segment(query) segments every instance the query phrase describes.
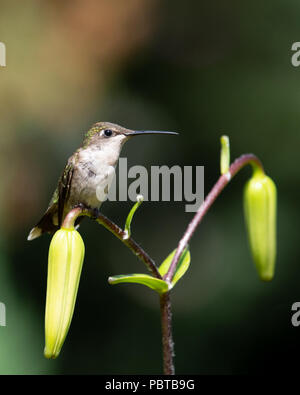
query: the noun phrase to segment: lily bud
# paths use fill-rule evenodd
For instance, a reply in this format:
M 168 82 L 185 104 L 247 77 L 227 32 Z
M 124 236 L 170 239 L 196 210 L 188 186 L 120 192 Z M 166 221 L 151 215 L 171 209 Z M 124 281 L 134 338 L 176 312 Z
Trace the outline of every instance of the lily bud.
M 62 228 L 55 233 L 52 239 L 49 250 L 48 267 L 47 292 L 46 302 L 45 323 L 45 345 L 44 354 L 46 358 L 56 358 L 59 354 L 67 334 L 72 319 L 82 267 L 85 249 L 83 241 L 80 235 L 74 228 L 70 229 L 66 229 Z
M 244 208 L 250 246 L 255 264 L 260 278 L 265 281 L 270 281 L 274 275 L 276 252 L 276 206 L 277 194 L 276 187 L 273 181 L 260 170 L 255 170 L 252 177 L 245 186 L 244 195 Z

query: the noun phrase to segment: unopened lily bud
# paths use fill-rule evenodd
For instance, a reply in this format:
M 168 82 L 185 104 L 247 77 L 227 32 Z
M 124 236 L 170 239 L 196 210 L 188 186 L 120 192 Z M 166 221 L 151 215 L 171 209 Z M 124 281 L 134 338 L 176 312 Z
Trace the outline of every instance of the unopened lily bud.
M 44 354 L 46 358 L 56 358 L 59 354 L 67 334 L 72 319 L 82 267 L 85 249 L 83 241 L 79 233 L 74 229 L 66 229 L 62 228 L 55 233 L 52 239 L 49 250 L 48 267 L 47 292 L 46 302 L 45 323 L 45 345 Z
M 272 179 L 264 174 L 262 170 L 256 170 L 251 178 L 247 183 L 244 192 L 244 209 L 250 245 L 254 261 L 260 278 L 265 281 L 269 281 L 273 278 L 274 274 L 276 254 L 276 206 L 277 194 L 276 187 Z

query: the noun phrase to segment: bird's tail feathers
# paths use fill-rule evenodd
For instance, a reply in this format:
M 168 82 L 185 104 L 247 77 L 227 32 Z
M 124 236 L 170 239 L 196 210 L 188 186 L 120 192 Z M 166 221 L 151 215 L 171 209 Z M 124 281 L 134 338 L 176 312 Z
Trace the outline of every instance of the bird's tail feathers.
M 29 241 L 33 240 L 41 236 L 44 232 L 52 233 L 59 229 L 59 227 L 53 223 L 53 219 L 57 210 L 57 205 L 51 205 L 46 212 L 39 222 L 37 224 L 30 232 L 27 238 L 28 242 Z
M 43 232 L 42 229 L 37 226 L 33 228 L 30 232 L 27 238 L 28 241 L 34 240 L 35 239 L 42 235 Z

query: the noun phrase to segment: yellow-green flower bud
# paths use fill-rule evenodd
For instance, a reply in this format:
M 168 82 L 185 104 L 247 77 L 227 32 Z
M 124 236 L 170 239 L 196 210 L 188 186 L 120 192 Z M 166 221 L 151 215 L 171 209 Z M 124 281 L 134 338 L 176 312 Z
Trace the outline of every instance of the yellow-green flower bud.
M 45 323 L 45 345 L 44 354 L 46 358 L 56 358 L 59 354 L 67 334 L 72 319 L 77 293 L 81 272 L 85 249 L 83 241 L 79 233 L 74 229 L 66 229 L 62 228 L 56 232 L 52 239 L 49 250 L 48 267 L 47 292 L 46 302 Z
M 272 279 L 274 275 L 276 252 L 276 205 L 277 195 L 275 183 L 259 169 L 257 169 L 250 180 L 246 184 L 244 192 L 244 206 L 246 222 L 251 250 L 256 267 L 260 277 L 263 281 L 268 281 Z

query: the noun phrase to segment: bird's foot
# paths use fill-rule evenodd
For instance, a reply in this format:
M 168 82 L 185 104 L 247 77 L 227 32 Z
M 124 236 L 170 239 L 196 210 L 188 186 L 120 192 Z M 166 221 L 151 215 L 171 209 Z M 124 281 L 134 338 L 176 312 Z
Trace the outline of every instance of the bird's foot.
M 88 206 L 83 203 L 80 203 L 76 204 L 73 208 L 73 209 L 75 208 L 79 208 L 83 210 L 88 210 L 89 208 Z
M 85 210 L 89 212 L 91 216 L 92 219 L 97 219 L 100 213 L 100 210 L 97 208 L 92 208 L 89 206 L 83 203 L 78 203 L 72 208 L 80 208 L 85 211 Z
M 100 211 L 98 208 L 95 208 L 91 210 L 91 218 L 95 220 L 99 217 Z

